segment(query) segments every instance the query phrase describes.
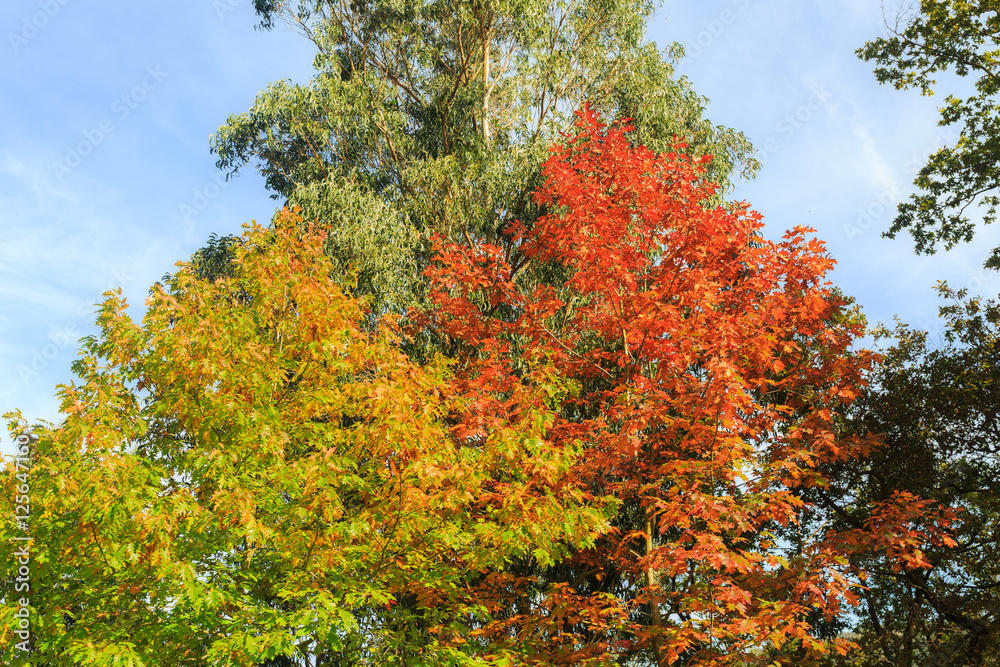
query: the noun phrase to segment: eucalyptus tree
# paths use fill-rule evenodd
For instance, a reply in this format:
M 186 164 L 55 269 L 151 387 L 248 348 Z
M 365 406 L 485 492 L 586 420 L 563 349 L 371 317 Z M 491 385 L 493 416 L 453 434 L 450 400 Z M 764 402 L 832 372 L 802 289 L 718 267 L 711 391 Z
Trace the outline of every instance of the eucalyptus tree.
M 532 200 L 549 147 L 571 128 L 575 113 L 587 100 L 607 118 L 633 117 L 636 142 L 659 152 L 671 151 L 681 141 L 694 156 L 713 155 L 705 178 L 725 184 L 735 174 L 750 177 L 759 166 L 744 135 L 703 119 L 704 100 L 685 78 L 675 76 L 674 65 L 683 52 L 676 43 L 661 51 L 644 36 L 656 5 L 648 0 L 470 0 L 308 0 L 299 4 L 276 0 L 254 0 L 263 28 L 290 25 L 316 45 L 315 74 L 306 84 L 277 81 L 260 94 L 248 112 L 230 117 L 211 140 L 220 167 L 232 176 L 248 165 L 259 170 L 276 200 L 302 208 L 303 218 L 317 221 L 329 231 L 328 253 L 343 270 L 350 264 L 359 273 L 359 291 L 375 296 L 375 311 L 404 311 L 419 301 L 432 235 L 505 243 L 505 228 L 516 219 L 529 224 L 540 212 Z M 206 252 L 205 259 L 226 254 Z

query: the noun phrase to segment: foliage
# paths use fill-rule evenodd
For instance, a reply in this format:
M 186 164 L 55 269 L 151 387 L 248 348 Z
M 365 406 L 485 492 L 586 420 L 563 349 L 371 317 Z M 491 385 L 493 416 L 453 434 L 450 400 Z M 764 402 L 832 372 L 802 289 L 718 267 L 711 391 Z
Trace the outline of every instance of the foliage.
M 772 243 L 759 236 L 760 218 L 744 205 L 711 206 L 715 187 L 705 180 L 706 158 L 694 159 L 682 149 L 659 155 L 628 140 L 631 125 L 605 126 L 588 106 L 543 167 L 544 185 L 533 198 L 546 214 L 508 226 L 504 245 L 436 236 L 429 280 L 431 307 L 409 319 L 408 335 L 420 335 L 442 352 L 414 361 L 403 352 L 405 338 L 392 314 L 368 315 L 326 252 L 327 233 L 284 211 L 268 231 L 255 226 L 219 252 L 232 253 L 233 265 L 208 280 L 187 265 L 152 292 L 142 324 L 132 322 L 120 294 L 110 292 L 75 370 L 80 382 L 61 389 L 64 423 L 33 426 L 31 604 L 36 664 L 132 665 L 695 665 L 808 664 L 849 645 L 825 634 L 854 597 L 860 560 L 873 550 L 901 577 L 930 566 L 926 549 L 948 543 L 949 510 L 906 491 L 870 501 L 863 525 L 802 533 L 819 505 L 809 494 L 831 486 L 830 469 L 870 452 L 870 439 L 844 430 L 844 415 L 860 391 L 872 354 L 850 351 L 864 324 L 822 277 L 833 263 L 803 227 Z M 5 604 L 0 631 L 13 660 L 14 606 Z M 5 508 L 20 481 L 9 465 L 0 477 Z M 5 576 L 16 567 L 9 540 L 3 539 Z M 28 426 L 14 413 L 10 429 L 22 433 Z
M 996 191 L 1000 183 L 1000 109 L 997 105 L 997 94 L 1000 89 L 1000 52 L 997 41 L 1000 30 L 1000 17 L 996 0 L 921 0 L 919 11 L 899 19 L 889 37 L 875 39 L 856 51 L 861 59 L 876 62 L 875 74 L 879 83 L 890 83 L 897 89 L 917 88 L 924 95 L 932 95 L 937 82 L 933 77 L 939 72 L 954 72 L 958 77 L 974 77 L 974 90 L 964 97 L 949 95 L 941 109 L 941 125 L 961 125 L 960 137 L 955 145 L 938 150 L 919 171 L 914 183 L 921 191 L 899 205 L 898 215 L 886 235 L 891 238 L 906 228 L 912 235 L 918 252 L 934 253 L 939 243 L 947 249 L 974 237 L 975 223 L 966 216 L 966 209 L 978 200 L 984 209 L 983 224 L 994 222 L 1000 199 Z M 1000 248 L 995 248 L 985 263 L 987 267 L 1000 269 Z
M 338 267 L 353 266 L 359 273 L 358 293 L 374 295 L 373 311 L 407 312 L 424 303 L 422 273 L 429 259 L 429 237 L 436 232 L 457 240 L 465 235 L 490 243 L 503 243 L 502 233 L 515 219 L 528 223 L 541 213 L 532 198 L 549 145 L 572 125 L 572 113 L 588 100 L 609 116 L 635 118 L 636 140 L 658 151 L 668 150 L 676 135 L 686 140 L 693 155 L 714 154 L 707 176 L 724 184 L 735 170 L 750 176 L 758 166 L 743 135 L 702 119 L 705 100 L 693 92 L 688 81 L 675 78 L 672 63 L 682 52 L 676 44 L 662 53 L 644 39 L 645 22 L 655 8 L 650 0 L 551 2 L 536 0 L 384 0 L 362 3 L 345 0 L 310 0 L 298 3 L 255 0 L 264 28 L 284 20 L 316 44 L 315 76 L 305 85 L 277 81 L 260 94 L 249 112 L 230 117 L 211 140 L 220 167 L 233 174 L 249 163 L 261 171 L 275 197 L 303 208 L 304 216 L 329 231 L 328 251 Z
M 692 159 L 681 149 L 660 155 L 629 142 L 630 125 L 604 126 L 590 108 L 578 114 L 577 134 L 565 137 L 544 166 L 545 184 L 535 200 L 549 212 L 530 224 L 513 225 L 511 246 L 437 239 L 437 265 L 431 269 L 433 307 L 423 325 L 438 332 L 466 386 L 491 388 L 461 418 L 453 431 L 470 445 L 504 428 L 517 413 L 505 398 L 544 381 L 525 367 L 542 362 L 580 390 L 564 397 L 548 442 L 558 447 L 580 442 L 586 454 L 571 469 L 576 486 L 593 496 L 611 495 L 622 503 L 611 530 L 562 562 L 543 551 L 484 580 L 481 587 L 500 619 L 483 628 L 491 640 L 521 653 L 524 664 L 734 665 L 803 663 L 831 648 L 846 650 L 844 642 L 823 642 L 814 627 L 841 614 L 841 602 L 854 600 L 848 555 L 865 543 L 892 544 L 901 570 L 922 566 L 921 543 L 901 527 L 922 517 L 896 497 L 873 508 L 879 520 L 862 529 L 802 536 L 797 545 L 781 544 L 780 531 L 794 528 L 812 507 L 802 498 L 809 489 L 829 485 L 823 466 L 867 454 L 869 439 L 841 433 L 839 418 L 859 392 L 872 355 L 850 349 L 864 327 L 822 278 L 833 263 L 806 228 L 795 228 L 776 244 L 760 237 L 760 216 L 745 207 L 707 207 L 713 188 L 703 181 L 705 161 Z M 547 266 L 558 279 L 547 284 L 523 278 L 529 266 Z M 925 536 L 932 541 L 938 533 L 932 519 Z
M 400 351 L 400 333 L 390 317 L 375 330 L 366 327 L 362 303 L 344 293 L 322 248 L 325 234 L 305 227 L 298 217 L 285 211 L 268 231 L 249 227 L 236 245 L 230 277 L 199 281 L 183 264 L 165 287 L 154 287 L 142 324 L 132 322 L 120 293 L 109 293 L 98 318 L 101 334 L 88 340 L 75 368 L 79 382 L 61 388 L 63 423 L 30 427 L 36 441 L 30 474 L 32 555 L 30 595 L 35 664 L 219 666 L 270 664 L 376 665 L 505 664 L 502 652 L 480 659 L 481 643 L 466 630 L 490 621 L 489 610 L 467 593 L 470 581 L 524 553 L 586 546 L 606 523 L 604 506 L 563 481 L 577 454 L 572 444 L 549 445 L 543 440 L 561 396 L 571 388 L 541 360 L 530 368 L 536 381 L 512 397 L 508 427 L 470 445 L 448 432 L 448 417 L 480 399 L 471 388 L 456 389 L 447 360 L 439 357 L 417 366 Z M 0 475 L 3 514 L 2 573 L 6 579 L 16 568 L 10 538 L 17 476 L 11 464 Z M 3 663 L 16 662 L 14 606 L 6 599 L 0 617 Z M 12 433 L 29 427 L 15 414 L 10 416 Z
M 858 630 L 863 651 L 849 664 L 900 666 L 925 665 L 973 666 L 996 665 L 1000 641 L 1000 521 L 1000 433 L 997 420 L 1000 392 L 1000 306 L 955 292 L 942 283 L 938 291 L 953 303 L 942 308 L 947 334 L 939 347 L 930 346 L 927 334 L 899 324 L 893 332 L 883 329 L 879 335 L 897 340 L 873 371 L 872 386 L 851 410 L 851 427 L 858 432 L 880 432 L 886 443 L 867 460 L 846 462 L 832 473 L 833 486 L 823 491 L 825 504 L 835 509 L 840 522 L 854 527 L 870 519 L 868 507 L 903 491 L 944 506 L 961 507 L 946 540 L 925 551 L 926 568 L 903 571 L 893 567 L 885 552 L 874 548 L 855 555 L 855 562 L 867 572 L 869 590 L 865 592 Z

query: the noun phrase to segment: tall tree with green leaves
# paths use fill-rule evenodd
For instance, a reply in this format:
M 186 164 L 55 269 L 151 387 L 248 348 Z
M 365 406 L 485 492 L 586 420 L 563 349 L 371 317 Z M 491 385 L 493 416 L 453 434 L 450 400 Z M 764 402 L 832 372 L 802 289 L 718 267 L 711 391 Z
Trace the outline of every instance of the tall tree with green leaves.
M 858 629 L 863 650 L 849 664 L 909 666 L 924 665 L 996 665 L 1000 641 L 1000 568 L 996 556 L 1000 522 L 997 411 L 998 307 L 942 285 L 938 291 L 954 302 L 940 310 L 947 323 L 944 343 L 932 346 L 925 333 L 900 325 L 894 333 L 897 340 L 873 375 L 873 385 L 849 416 L 850 429 L 882 433 L 887 445 L 865 462 L 849 462 L 833 474 L 836 485 L 819 491 L 834 524 L 862 525 L 869 520 L 868 505 L 901 490 L 944 505 L 961 507 L 950 543 L 941 543 L 928 552 L 927 568 L 904 573 L 887 565 L 887 551 L 874 549 L 857 553 L 853 558 L 870 576 Z M 949 94 L 941 108 L 940 126 L 957 125 L 961 133 L 956 143 L 933 153 L 914 181 L 920 191 L 902 204 L 887 237 L 908 229 L 919 252 L 933 253 L 940 245 L 948 249 L 974 238 L 977 224 L 966 211 L 978 204 L 984 225 L 994 222 L 1000 201 L 1000 108 L 997 104 L 1000 87 L 1000 4 L 991 0 L 922 0 L 918 7 L 899 14 L 889 36 L 869 42 L 857 52 L 862 59 L 876 63 L 876 79 L 900 89 L 914 88 L 929 96 L 939 87 L 934 77 L 947 72 L 972 81 L 971 91 Z M 1000 248 L 993 248 L 984 265 L 1000 270 Z
M 632 117 L 636 128 L 635 141 L 660 152 L 672 147 L 675 136 L 686 142 L 693 156 L 714 155 L 705 178 L 725 184 L 734 173 L 750 175 L 758 168 L 748 141 L 740 133 L 711 124 L 702 117 L 705 100 L 693 92 L 688 81 L 674 77 L 673 62 L 682 52 L 676 44 L 661 52 L 643 36 L 655 6 L 650 0 L 459 0 L 311 0 L 295 3 L 273 0 L 254 1 L 265 29 L 284 22 L 300 31 L 316 45 L 315 76 L 307 84 L 276 82 L 259 96 L 249 112 L 230 117 L 211 140 L 220 167 L 234 174 L 249 164 L 261 171 L 276 199 L 302 207 L 304 218 L 314 220 L 330 232 L 328 251 L 338 264 L 359 270 L 359 291 L 377 296 L 375 309 L 402 311 L 421 301 L 431 233 L 503 243 L 503 232 L 514 219 L 529 223 L 541 213 L 532 199 L 549 146 L 571 128 L 573 113 L 587 101 L 609 118 Z
M 1000 199 L 1000 109 L 997 103 L 1000 89 L 1000 5 L 994 0 L 921 0 L 918 9 L 901 10 L 889 35 L 870 41 L 857 51 L 859 58 L 876 63 L 875 76 L 879 82 L 892 84 L 896 89 L 917 89 L 924 95 L 933 95 L 937 87 L 936 74 L 949 73 L 972 80 L 974 88 L 966 94 L 954 93 L 948 95 L 940 109 L 942 126 L 957 125 L 961 131 L 957 142 L 934 153 L 920 170 L 914 183 L 920 191 L 898 206 L 898 214 L 886 235 L 891 238 L 903 230 L 909 230 L 918 253 L 933 254 L 940 245 L 949 249 L 961 242 L 972 241 L 977 223 L 966 213 L 971 206 L 978 203 L 984 225 L 995 221 Z M 984 264 L 989 268 L 1000 269 L 1000 248 L 994 248 Z

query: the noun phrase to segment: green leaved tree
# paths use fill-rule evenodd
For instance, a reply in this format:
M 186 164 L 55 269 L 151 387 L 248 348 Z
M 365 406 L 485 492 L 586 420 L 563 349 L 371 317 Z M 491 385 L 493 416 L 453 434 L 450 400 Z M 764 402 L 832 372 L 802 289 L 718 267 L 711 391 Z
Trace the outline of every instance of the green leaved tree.
M 901 13 L 889 35 L 867 43 L 856 52 L 861 59 L 876 63 L 875 76 L 879 82 L 892 84 L 896 89 L 917 89 L 924 95 L 932 95 L 938 86 L 935 75 L 949 73 L 972 80 L 974 87 L 964 95 L 957 91 L 948 95 L 940 109 L 942 126 L 957 125 L 961 131 L 957 142 L 934 153 L 920 170 L 914 182 L 920 191 L 898 206 L 898 214 L 886 235 L 891 238 L 906 229 L 913 237 L 917 252 L 932 254 L 942 244 L 947 250 L 974 237 L 976 224 L 967 214 L 969 207 L 979 203 L 984 225 L 994 222 L 1000 202 L 1000 107 L 997 103 L 1000 90 L 1000 5 L 994 0 L 921 0 L 918 10 Z M 989 268 L 1000 269 L 1000 248 L 994 248 L 984 264 Z
M 705 178 L 723 184 L 735 173 L 751 176 L 758 166 L 748 142 L 740 133 L 711 124 L 702 117 L 705 100 L 694 93 L 688 81 L 674 76 L 673 61 L 682 54 L 678 44 L 661 51 L 643 36 L 655 5 L 647 0 L 552 2 L 537 0 L 376 0 L 309 0 L 297 3 L 255 0 L 264 29 L 285 22 L 316 44 L 315 75 L 306 85 L 277 81 L 262 92 L 248 112 L 230 117 L 211 140 L 220 167 L 233 174 L 250 164 L 262 173 L 275 198 L 302 208 L 304 219 L 315 220 L 329 233 L 328 252 L 339 267 L 353 266 L 359 273 L 359 292 L 375 296 L 374 310 L 404 312 L 423 300 L 431 233 L 503 244 L 504 229 L 516 219 L 529 224 L 541 213 L 532 199 L 549 146 L 572 127 L 573 113 L 587 101 L 609 118 L 632 117 L 636 128 L 635 141 L 660 153 L 673 147 L 675 135 L 695 156 L 714 155 Z M 213 275 L 212 258 L 221 256 L 213 246 L 200 255 L 206 275 Z
M 909 503 L 912 511 L 928 501 L 943 507 L 962 508 L 951 516 L 948 536 L 925 549 L 923 566 L 906 570 L 892 566 L 893 549 L 868 544 L 850 556 L 854 565 L 868 575 L 855 629 L 862 650 L 842 664 L 905 667 L 930 666 L 978 667 L 999 665 L 1000 643 L 1000 469 L 1000 306 L 940 285 L 939 292 L 951 302 L 940 310 L 945 323 L 945 338 L 935 346 L 926 333 L 899 324 L 894 331 L 882 328 L 877 335 L 895 340 L 871 375 L 871 386 L 849 411 L 845 431 L 880 434 L 885 443 L 865 459 L 846 461 L 830 468 L 830 486 L 815 489 L 810 496 L 829 528 L 860 529 L 873 524 L 872 508 L 903 491 L 923 500 Z M 921 529 L 905 521 L 902 529 L 916 539 Z

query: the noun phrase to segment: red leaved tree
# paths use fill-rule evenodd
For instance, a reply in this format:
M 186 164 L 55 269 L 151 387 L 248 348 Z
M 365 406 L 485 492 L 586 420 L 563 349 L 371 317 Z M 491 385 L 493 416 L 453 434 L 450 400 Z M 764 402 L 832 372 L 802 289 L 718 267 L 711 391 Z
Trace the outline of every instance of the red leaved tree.
M 483 638 L 518 651 L 527 664 L 744 664 L 807 660 L 809 655 L 844 646 L 821 641 L 814 625 L 837 616 L 854 583 L 844 554 L 865 535 L 799 534 L 804 489 L 825 484 L 824 463 L 865 455 L 872 443 L 838 434 L 838 417 L 857 394 L 873 355 L 851 350 L 864 325 L 823 278 L 833 263 L 808 228 L 796 227 L 776 243 L 762 238 L 760 216 L 743 205 L 709 207 L 715 186 L 702 180 L 705 161 L 678 154 L 658 155 L 628 142 L 629 125 L 605 126 L 589 108 L 578 114 L 578 134 L 553 149 L 536 202 L 548 212 L 532 225 L 514 225 L 505 246 L 437 241 L 437 263 L 429 272 L 435 309 L 424 322 L 450 349 L 467 402 L 452 418 L 453 433 L 470 448 L 511 427 L 512 419 L 532 407 L 524 401 L 549 373 L 558 373 L 571 389 L 539 449 L 583 450 L 568 478 L 593 498 L 614 497 L 620 505 L 613 527 L 593 548 L 555 553 L 540 550 L 503 571 L 484 573 L 477 591 L 499 620 L 479 630 Z M 907 543 L 900 562 L 919 566 L 919 543 Z M 497 478 L 494 491 L 503 494 L 504 479 Z

